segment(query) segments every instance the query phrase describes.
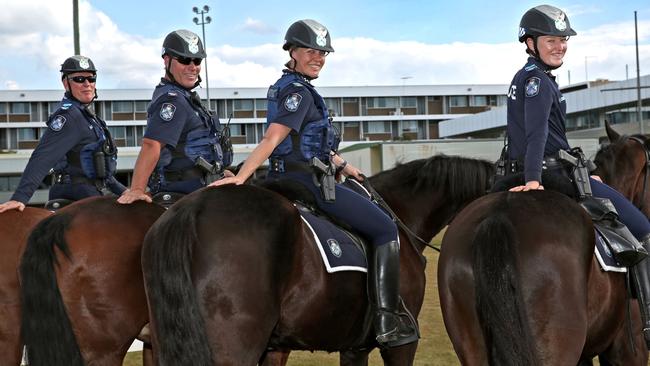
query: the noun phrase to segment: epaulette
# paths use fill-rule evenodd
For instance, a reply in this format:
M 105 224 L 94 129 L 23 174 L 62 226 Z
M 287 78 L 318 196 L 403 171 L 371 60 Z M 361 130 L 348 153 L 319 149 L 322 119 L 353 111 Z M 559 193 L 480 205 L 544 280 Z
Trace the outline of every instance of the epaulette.
M 532 71 L 539 68 L 538 67 L 536 64 L 532 64 L 527 66 L 523 69 L 526 71 Z
M 305 86 L 301 83 L 297 82 L 292 82 L 292 85 L 298 87 L 303 87 Z

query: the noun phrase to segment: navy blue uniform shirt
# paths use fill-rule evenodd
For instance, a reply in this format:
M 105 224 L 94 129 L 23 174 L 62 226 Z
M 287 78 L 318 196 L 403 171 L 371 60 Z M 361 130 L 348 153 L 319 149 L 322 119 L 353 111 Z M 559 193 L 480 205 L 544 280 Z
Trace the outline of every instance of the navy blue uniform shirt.
M 210 116 L 200 108 L 192 104 L 189 99 L 192 93 L 172 82 L 163 78 L 154 90 L 151 103 L 148 108 L 147 128 L 144 137 L 160 142 L 166 146 L 161 153 L 160 163 L 167 170 L 175 171 L 187 169 L 194 164 L 186 159 L 176 159 L 171 156 L 184 156 L 184 152 L 180 151 L 176 154 L 172 154 L 178 145 L 185 143 L 188 132 L 198 129 L 210 129 Z M 216 117 L 212 117 L 218 126 L 219 121 Z
M 50 170 L 56 166 L 58 172 L 75 176 L 84 176 L 83 171 L 78 167 L 71 166 L 67 164 L 66 154 L 78 154 L 85 145 L 98 141 L 99 139 L 94 129 L 101 128 L 99 123 L 92 114 L 88 112 L 82 104 L 71 98 L 66 93 L 57 110 L 49 117 L 46 130 L 32 154 L 23 173 L 19 185 L 11 199 L 26 204 Z
M 292 83 L 279 91 L 278 96 L 278 113 L 275 119 L 269 122 L 283 124 L 292 129 L 292 134 L 297 134 L 305 123 L 322 119 L 322 113 L 318 108 L 314 100 L 312 93 L 304 86 L 298 83 Z M 296 107 L 296 100 L 298 104 Z
M 508 151 L 510 160 L 516 160 L 524 163 L 524 173 L 526 182 L 535 180 L 541 182 L 542 164 L 544 156 L 554 155 L 561 149 L 569 149 L 565 131 L 566 103 L 552 75 L 545 65 L 531 56 L 524 67 L 515 74 L 508 93 L 507 112 Z

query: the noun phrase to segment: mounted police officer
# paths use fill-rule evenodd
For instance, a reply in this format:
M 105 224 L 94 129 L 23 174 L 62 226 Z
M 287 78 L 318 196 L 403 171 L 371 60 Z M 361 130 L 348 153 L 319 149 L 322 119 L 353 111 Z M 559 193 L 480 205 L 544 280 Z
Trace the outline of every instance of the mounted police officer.
M 561 66 L 566 52 L 569 37 L 576 35 L 563 11 L 555 7 L 547 5 L 541 5 L 528 10 L 522 17 L 519 30 L 519 41 L 525 44 L 529 57 L 523 68 L 517 72 L 513 79 L 508 95 L 507 112 L 508 158 L 510 163 L 506 166 L 511 173 L 523 172 L 525 184 L 509 189 L 514 192 L 544 189 L 542 179 L 542 171 L 546 174 L 568 175 L 566 167 L 559 157 L 564 152 L 570 149 L 565 132 L 566 102 L 551 72 Z M 600 197 L 609 199 L 617 211 L 619 220 L 625 223 L 634 237 L 629 237 L 630 241 L 638 240 L 645 250 L 650 253 L 650 224 L 647 218 L 629 201 L 618 192 L 600 181 L 596 176 L 589 177 L 587 172 L 582 179 L 573 179 L 585 183 L 578 186 L 581 193 L 587 192 L 595 197 Z M 650 260 L 645 259 L 633 267 L 636 285 L 644 322 L 644 335 L 646 342 L 650 342 Z M 640 243 L 632 243 L 637 247 Z
M 332 124 L 325 102 L 310 82 L 318 77 L 329 53 L 334 51 L 328 29 L 316 21 L 307 19 L 292 23 L 286 34 L 283 49 L 288 51 L 290 59 L 282 76 L 268 91 L 267 129 L 264 137 L 245 162 L 236 176 L 218 181 L 212 185 L 233 184 L 243 184 L 268 157 L 270 168 L 268 179 L 286 179 L 299 182 L 312 192 L 320 209 L 351 226 L 368 240 L 374 248 L 369 259 L 369 290 L 375 316 L 374 326 L 377 341 L 384 347 L 392 347 L 414 342 L 418 337 L 415 325 L 403 323 L 397 314 L 399 302 L 399 245 L 396 225 L 387 215 L 370 201 L 348 188 L 334 182 L 335 171 L 363 180 L 361 172 L 342 158 L 336 153 L 339 137 Z
M 142 145 L 134 170 L 131 187 L 117 201 L 121 203 L 131 203 L 137 200 L 152 201 L 145 191 L 148 183 L 151 193 L 173 193 L 186 194 L 194 191 L 226 175 L 233 175 L 223 168 L 232 162 L 232 148 L 224 133 L 217 118 L 203 106 L 197 93 L 191 90 L 200 84 L 201 61 L 207 56 L 204 47 L 199 37 L 193 32 L 186 30 L 177 30 L 168 34 L 163 42 L 162 55 L 165 67 L 165 75 L 155 89 L 147 111 L 148 115 L 147 126 Z
M 120 194 L 124 191 L 124 186 L 115 179 L 114 175 L 116 168 L 117 150 L 105 122 L 94 114 L 91 104 L 96 97 L 96 68 L 91 59 L 83 56 L 73 56 L 66 59 L 60 68 L 62 83 L 66 91 L 58 108 L 48 119 L 47 128 L 31 156 L 24 171 L 17 189 L 10 200 L 0 206 L 0 212 L 11 209 L 23 210 L 35 191 L 48 173 L 53 172 L 53 184 L 49 191 L 49 200 L 77 200 L 109 193 Z

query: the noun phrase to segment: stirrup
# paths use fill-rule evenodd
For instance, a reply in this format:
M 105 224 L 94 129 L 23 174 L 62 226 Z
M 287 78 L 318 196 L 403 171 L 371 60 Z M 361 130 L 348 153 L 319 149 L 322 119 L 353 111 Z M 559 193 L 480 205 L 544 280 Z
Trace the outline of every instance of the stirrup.
M 400 314 L 390 313 L 386 313 L 382 315 L 392 317 L 396 324 L 394 328 L 382 334 L 378 334 L 375 339 L 376 339 L 380 346 L 388 348 L 397 347 L 418 341 L 419 337 L 419 332 L 416 326 L 410 326 L 415 323 L 408 324 L 402 321 Z M 407 318 L 411 318 L 407 316 Z

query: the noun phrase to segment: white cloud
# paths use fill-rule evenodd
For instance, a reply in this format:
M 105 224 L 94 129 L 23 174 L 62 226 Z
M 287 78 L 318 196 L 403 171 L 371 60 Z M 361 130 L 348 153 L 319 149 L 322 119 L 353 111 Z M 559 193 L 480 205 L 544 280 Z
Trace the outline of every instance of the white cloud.
M 20 89 L 20 88 L 17 82 L 13 80 L 6 80 L 4 83 L 4 85 L 5 89 L 12 90 L 16 90 Z
M 277 33 L 277 29 L 259 20 L 248 17 L 245 22 L 241 27 L 242 30 L 251 32 L 259 34 L 270 34 Z
M 363 37 L 333 39 L 336 52 L 329 56 L 317 85 L 399 85 L 403 82 L 409 84 L 456 84 L 509 83 L 514 73 L 524 64 L 526 57 L 522 45 L 515 42 L 497 44 L 463 43 L 431 44 L 411 41 L 389 42 Z M 43 88 L 44 79 L 50 82 L 45 88 L 60 88 L 57 75 L 61 62 L 69 56 L 73 47 L 70 2 L 53 2 L 46 0 L 34 0 L 30 2 L 8 2 L 0 14 L 0 41 L 5 55 L 11 55 L 0 60 L 0 87 L 7 89 L 17 87 Z M 98 89 L 117 88 L 152 88 L 163 74 L 163 65 L 160 57 L 161 39 L 146 38 L 124 32 L 105 14 L 95 9 L 86 1 L 82 0 L 80 4 L 81 53 L 91 57 L 99 69 Z M 624 22 L 582 31 L 578 36 L 571 38 L 565 64 L 558 72 L 560 84 L 567 84 L 570 69 L 572 82 L 584 81 L 586 55 L 590 78 L 624 79 L 626 63 L 632 76 L 635 69 L 634 28 L 633 22 Z M 224 45 L 208 48 L 208 61 L 210 86 L 267 87 L 278 78 L 288 56 L 279 43 L 247 47 Z M 639 22 L 641 73 L 650 73 L 650 21 Z M 246 22 L 249 29 L 272 31 L 270 27 L 257 20 L 249 18 Z M 22 65 L 17 59 L 30 59 Z M 401 80 L 405 76 L 413 77 L 407 80 Z

